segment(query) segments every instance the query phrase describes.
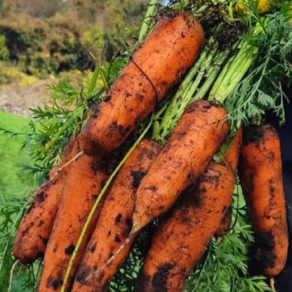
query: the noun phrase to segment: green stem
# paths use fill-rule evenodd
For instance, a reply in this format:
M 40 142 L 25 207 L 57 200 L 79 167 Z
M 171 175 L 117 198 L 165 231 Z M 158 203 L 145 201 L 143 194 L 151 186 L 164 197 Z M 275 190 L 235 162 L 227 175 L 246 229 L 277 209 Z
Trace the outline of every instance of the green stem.
M 67 285 L 67 284 L 72 266 L 75 259 L 85 234 L 88 228 L 90 222 L 95 212 L 100 201 L 107 190 L 109 186 L 125 162 L 140 142 L 144 137 L 150 128 L 153 122 L 154 115 L 153 114 L 149 123 L 135 143 L 114 171 L 101 191 L 91 210 L 89 215 L 88 216 L 84 226 L 82 230 L 76 246 L 72 255 L 68 266 L 66 272 L 62 286 L 61 291 L 62 292 L 64 292 Z
M 255 48 L 254 47 L 250 47 L 248 51 L 244 54 L 242 54 L 240 58 L 236 58 L 235 61 L 229 69 L 221 85 L 218 89 L 217 92 L 215 99 L 216 100 L 222 103 L 223 103 L 228 96 L 232 91 L 238 84 L 244 76 L 248 70 L 254 59 L 255 52 Z
M 106 90 L 107 92 L 109 88 L 109 87 L 106 80 L 104 75 L 97 60 L 94 55 L 90 52 L 89 53 L 89 54 L 95 64 L 97 69 L 98 69 L 100 75 L 103 83 Z
M 221 66 L 228 56 L 229 52 L 230 51 L 226 51 L 222 53 L 216 58 L 214 66 L 209 75 L 204 83 L 200 88 L 196 94 L 190 101 L 189 103 L 191 103 L 194 101 L 203 99 L 213 84 L 217 77 L 221 69 Z
M 200 67 L 200 70 L 194 82 L 188 86 L 181 96 L 177 97 L 176 106 L 171 112 L 166 112 L 164 116 L 160 125 L 160 141 L 165 142 L 167 138 L 172 132 L 176 125 L 178 121 L 181 117 L 185 109 L 188 105 L 193 95 L 197 89 L 201 82 L 204 76 L 209 72 L 212 67 L 210 66 L 215 54 L 217 53 L 217 49 L 213 50 L 204 58 Z
M 171 126 L 170 125 L 169 121 L 177 115 L 177 114 L 180 110 L 183 98 L 184 93 L 186 92 L 189 87 L 192 80 L 199 70 L 201 66 L 205 61 L 207 56 L 210 51 L 208 48 L 205 48 L 201 54 L 199 59 L 191 69 L 185 78 L 182 82 L 180 86 L 172 100 L 165 113 L 162 119 L 160 128 L 161 128 L 163 133 L 159 134 L 162 138 L 169 134 L 168 133 L 168 126 Z M 157 133 L 155 137 L 159 137 Z
M 140 31 L 139 38 L 138 37 L 139 42 L 141 42 L 147 34 L 149 27 L 150 23 L 150 19 L 154 12 L 157 4 L 158 0 L 151 0 L 149 7 L 146 14 Z
M 237 72 L 235 77 L 232 80 L 228 86 L 227 91 L 227 96 L 232 92 L 242 79 L 249 69 L 255 58 L 258 51 L 258 50 L 256 47 L 244 63 L 243 62 L 239 68 L 240 68 Z
M 58 131 L 50 141 L 45 145 L 45 149 L 48 150 L 55 144 L 62 134 L 66 131 L 69 126 L 70 126 L 68 122 L 66 122 Z
M 216 94 L 224 79 L 234 60 L 236 56 L 234 55 L 229 59 L 227 63 L 224 67 L 219 76 L 216 80 L 213 86 L 209 95 L 208 101 L 209 100 L 215 100 L 215 98 Z
M 206 4 L 202 5 L 199 9 L 194 9 L 196 8 L 192 9 L 192 11 L 193 15 L 198 18 L 200 16 L 201 16 L 202 13 L 208 9 L 208 5 Z
M 95 69 L 92 77 L 91 80 L 87 93 L 87 98 L 90 98 L 93 92 L 96 85 L 97 79 L 99 75 L 99 69 L 96 67 Z

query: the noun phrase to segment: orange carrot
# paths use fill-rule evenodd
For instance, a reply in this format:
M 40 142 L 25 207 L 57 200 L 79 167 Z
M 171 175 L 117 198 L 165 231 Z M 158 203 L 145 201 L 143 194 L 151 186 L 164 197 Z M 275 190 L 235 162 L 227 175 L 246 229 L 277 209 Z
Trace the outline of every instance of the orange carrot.
M 106 182 L 114 167 L 115 163 L 110 162 L 108 157 L 102 159 L 83 155 L 76 161 L 72 163 L 70 172 L 68 176 L 51 236 L 48 243 L 44 258 L 44 266 L 38 292 L 60 291 L 68 264 L 89 213 L 103 186 Z M 99 204 L 98 208 L 95 213 L 88 228 L 81 246 L 80 247 L 76 258 L 71 269 L 70 278 L 66 287 L 66 291 L 70 288 L 77 266 L 88 243 L 92 232 L 95 226 L 98 215 L 103 204 Z M 115 156 L 113 154 L 110 158 Z
M 282 178 L 282 165 L 279 139 L 275 129 L 269 125 L 264 125 L 260 126 L 253 126 L 245 128 L 243 132 L 243 146 L 241 151 L 239 173 L 243 191 L 248 208 L 248 212 L 255 232 L 255 238 L 257 246 L 256 258 L 265 275 L 272 277 L 278 275 L 284 267 L 287 259 L 288 241 L 285 201 Z
M 136 197 L 136 191 L 143 177 L 146 175 L 151 164 L 157 156 L 163 146 L 153 141 L 147 140 L 143 140 L 132 153 L 127 160 L 114 181 L 109 194 L 106 199 L 98 220 L 95 230 L 88 245 L 79 268 L 73 288 L 71 292 L 102 291 L 106 291 L 112 279 L 127 255 L 130 249 L 130 245 L 127 246 L 112 263 L 99 275 L 95 275 L 88 279 L 86 278 L 104 264 L 129 236 Z
M 220 224 L 220 225 L 217 230 L 215 235 L 217 239 L 218 238 L 223 237 L 225 235 L 230 231 L 230 228 L 232 220 L 232 207 L 230 206 L 227 210 Z M 220 242 L 220 238 L 219 241 L 217 242 Z
M 164 148 L 152 165 L 148 173 L 144 178 L 138 188 L 134 214 L 133 215 L 133 224 L 132 229 L 128 238 L 107 263 L 96 271 L 95 274 L 100 273 L 106 266 L 110 264 L 126 245 L 153 219 L 166 212 L 174 203 L 182 191 L 199 177 L 211 161 L 214 155 L 219 149 L 228 134 L 228 127 L 225 121 L 226 111 L 217 104 L 207 101 L 197 101 L 188 106 L 173 133 L 167 142 Z
M 153 219 L 166 212 L 173 204 L 182 191 L 202 174 L 225 139 L 228 133 L 228 127 L 224 119 L 226 115 L 225 110 L 218 105 L 208 101 L 196 101 L 187 108 L 174 131 L 160 154 L 151 167 L 148 174 L 142 181 L 137 193 L 137 200 L 134 214 L 133 215 L 133 232 L 135 233 L 148 224 Z
M 242 126 L 238 131 L 234 138 L 230 147 L 224 157 L 222 164 L 233 171 L 234 175 L 236 175 L 236 171 L 237 169 L 240 150 L 242 143 Z M 216 232 L 216 237 L 221 237 L 225 235 L 229 232 L 231 224 L 232 218 L 232 206 L 230 205 L 217 231 Z
M 14 257 L 24 263 L 31 263 L 40 257 L 42 257 L 45 251 L 47 242 L 51 233 L 64 187 L 70 167 L 71 166 L 65 167 L 58 176 L 54 177 L 56 173 L 62 166 L 76 155 L 79 150 L 77 138 L 71 138 L 65 147 L 61 164 L 52 169 L 49 174 L 47 184 L 44 184 L 38 191 L 33 201 L 22 220 L 18 229 L 13 248 Z
M 242 145 L 242 127 L 241 127 L 236 134 L 234 138 L 230 147 L 224 157 L 222 164 L 223 165 L 229 168 L 231 168 L 234 173 L 236 172 L 238 164 L 240 150 Z
M 184 12 L 174 13 L 172 17 L 161 19 L 154 30 L 134 56 L 127 67 L 123 71 L 114 83 L 99 107 L 94 113 L 83 129 L 80 134 L 80 144 L 83 151 L 89 155 L 99 155 L 110 152 L 119 147 L 126 138 L 135 128 L 153 109 L 157 101 L 162 99 L 170 88 L 176 84 L 197 59 L 204 45 L 204 33 L 200 25 L 193 16 Z
M 194 187 L 190 188 L 183 193 L 170 211 L 162 220 L 153 239 L 152 244 L 136 283 L 134 291 L 141 292 L 154 292 L 158 291 L 179 292 L 183 291 L 183 287 L 187 277 L 200 259 L 218 227 L 226 211 L 227 206 L 231 204 L 235 178 L 231 170 L 219 164 L 211 163 L 206 172 L 198 184 Z

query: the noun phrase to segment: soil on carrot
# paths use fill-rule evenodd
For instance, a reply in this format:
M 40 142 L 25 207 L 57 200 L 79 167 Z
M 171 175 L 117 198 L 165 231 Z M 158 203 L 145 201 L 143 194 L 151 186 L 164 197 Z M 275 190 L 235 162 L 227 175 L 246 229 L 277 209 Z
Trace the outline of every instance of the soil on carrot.
M 273 250 L 275 246 L 274 237 L 273 239 L 272 231 L 268 231 L 266 232 L 257 232 L 256 234 L 256 238 L 257 250 L 255 255 L 255 259 L 259 262 L 260 266 L 264 268 L 273 268 L 275 265 L 276 256 L 273 252 Z
M 263 126 L 252 126 L 243 129 L 243 146 L 245 146 L 251 143 L 256 143 L 256 144 L 258 148 L 259 144 L 258 142 L 261 140 L 265 140 L 265 134 L 268 130 L 276 135 L 278 135 L 277 134 L 274 128 L 271 126 L 267 124 Z

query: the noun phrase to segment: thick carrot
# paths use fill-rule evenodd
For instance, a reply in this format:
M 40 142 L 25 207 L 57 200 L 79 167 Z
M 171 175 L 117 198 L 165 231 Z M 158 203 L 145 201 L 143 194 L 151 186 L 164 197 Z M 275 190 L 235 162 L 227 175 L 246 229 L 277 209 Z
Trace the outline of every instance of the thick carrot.
M 139 231 L 153 219 L 166 212 L 173 204 L 182 191 L 195 180 L 199 178 L 202 173 L 206 168 L 228 134 L 228 127 L 224 119 L 226 115 L 225 110 L 218 105 L 208 101 L 197 101 L 188 106 L 186 110 L 162 151 L 151 167 L 148 174 L 142 181 L 137 193 L 137 198 L 135 210 L 133 217 L 133 232 Z
M 76 161 L 72 163 L 70 172 L 68 176 L 51 236 L 48 243 L 44 258 L 44 266 L 38 292 L 60 291 L 68 264 L 88 215 L 103 186 L 106 182 L 113 169 L 115 163 L 110 162 L 108 158 L 99 158 L 83 155 Z M 70 288 L 77 266 L 88 243 L 102 205 L 100 204 L 88 228 L 81 246 L 72 267 L 71 272 L 66 291 Z
M 104 264 L 129 236 L 136 197 L 136 191 L 142 179 L 147 173 L 150 166 L 162 148 L 161 144 L 148 140 L 143 140 L 132 153 L 120 171 L 114 181 L 109 194 L 106 199 L 98 220 L 95 230 L 88 245 L 84 255 L 76 277 L 72 292 L 101 291 L 107 291 L 110 283 L 115 274 L 124 260 L 130 249 L 129 244 L 110 265 L 99 275 L 95 275 L 88 279 L 86 278 Z
M 106 96 L 83 129 L 80 134 L 80 144 L 83 151 L 89 155 L 98 155 L 110 152 L 118 147 L 135 128 L 153 109 L 157 101 L 162 99 L 170 88 L 178 82 L 190 66 L 191 67 L 198 57 L 204 45 L 204 33 L 200 25 L 193 16 L 184 12 L 179 13 L 174 13 L 168 18 L 161 19 L 151 34 L 142 46 L 136 53 L 133 58 L 114 83 Z
M 180 121 L 161 152 L 142 181 L 137 192 L 137 197 L 133 219 L 132 229 L 128 238 L 112 257 L 101 267 L 93 274 L 99 274 L 106 266 L 110 264 L 121 251 L 151 220 L 166 212 L 174 203 L 182 191 L 200 177 L 225 139 L 229 131 L 228 126 L 225 122 L 226 111 L 216 103 L 205 101 L 197 101 L 188 106 Z
M 234 138 L 230 147 L 224 157 L 222 164 L 233 171 L 234 175 L 236 175 L 237 166 L 238 166 L 239 155 L 242 143 L 242 127 L 241 127 L 236 134 Z M 216 235 L 217 237 L 221 237 L 227 234 L 230 230 L 230 228 L 232 220 L 232 209 L 231 205 L 230 205 L 217 231 L 216 230 Z
M 153 241 L 135 286 L 135 291 L 140 292 L 152 292 L 161 291 L 176 292 L 183 291 L 183 287 L 187 277 L 200 259 L 218 227 L 226 211 L 227 207 L 231 204 L 235 178 L 231 170 L 219 164 L 211 163 L 201 180 L 195 187 L 191 187 L 182 194 L 171 210 L 165 217 L 160 224 L 153 239 Z
M 63 152 L 63 158 L 61 164 L 53 168 L 50 172 L 47 180 L 48 183 L 43 185 L 38 191 L 33 201 L 22 220 L 18 229 L 13 248 L 13 253 L 16 259 L 20 260 L 23 264 L 31 263 L 40 257 L 42 257 L 45 251 L 47 242 L 51 233 L 64 187 L 70 167 L 70 166 L 64 168 L 60 174 L 54 178 L 53 178 L 58 170 L 67 162 L 77 154 L 79 150 L 78 141 L 76 138 L 71 138 L 68 142 Z
M 263 125 L 261 126 L 252 126 L 244 129 L 243 134 L 243 144 L 240 157 L 240 161 L 239 174 L 244 194 L 248 208 L 248 212 L 252 222 L 257 246 L 256 258 L 265 275 L 272 277 L 280 273 L 284 267 L 287 259 L 288 239 L 286 216 L 285 201 L 282 179 L 282 165 L 279 139 L 275 129 L 269 125 Z

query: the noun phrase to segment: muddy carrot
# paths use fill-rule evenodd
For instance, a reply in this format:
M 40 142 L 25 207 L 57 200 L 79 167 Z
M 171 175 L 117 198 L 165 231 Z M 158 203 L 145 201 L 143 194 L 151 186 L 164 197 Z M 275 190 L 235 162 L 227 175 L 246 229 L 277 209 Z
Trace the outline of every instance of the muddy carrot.
M 197 101 L 188 106 L 185 112 L 167 143 L 154 162 L 138 188 L 134 214 L 133 215 L 133 224 L 132 229 L 128 238 L 107 263 L 94 273 L 99 274 L 108 264 L 110 264 L 119 253 L 151 220 L 166 212 L 174 203 L 182 191 L 193 182 L 200 177 L 225 139 L 229 131 L 228 126 L 225 122 L 226 111 L 216 103 L 205 101 Z
M 74 250 L 82 229 L 89 213 L 93 205 L 99 194 L 102 187 L 106 182 L 116 163 L 110 160 L 116 157 L 112 154 L 111 158 L 107 157 L 103 158 L 97 158 L 85 155 L 81 156 L 78 160 L 72 163 L 71 169 L 67 179 L 65 187 L 51 235 L 49 240 L 44 258 L 44 266 L 38 292 L 60 291 L 63 283 L 64 276 L 72 254 Z M 100 204 L 92 219 L 76 258 L 71 269 L 70 277 L 65 290 L 68 291 L 73 282 L 73 278 L 84 251 L 89 241 L 92 232 L 95 226 L 97 218 L 101 208 L 102 204 Z
M 146 175 L 151 164 L 157 156 L 163 146 L 151 140 L 143 140 L 132 153 L 125 163 L 114 181 L 109 194 L 106 199 L 93 234 L 85 252 L 76 277 L 72 292 L 83 291 L 81 292 L 92 291 L 106 291 L 112 279 L 127 255 L 130 249 L 129 244 L 110 265 L 99 275 L 94 275 L 88 279 L 88 277 L 105 263 L 116 251 L 128 237 L 132 226 L 132 217 L 134 210 L 137 189 L 143 177 Z
M 135 128 L 155 107 L 157 100 L 162 100 L 166 93 L 172 86 L 176 84 L 197 59 L 204 45 L 204 33 L 200 25 L 194 17 L 184 12 L 174 12 L 160 20 L 151 34 L 133 57 L 126 68 L 122 72 L 110 89 L 106 96 L 83 129 L 80 134 L 80 144 L 83 151 L 89 155 L 99 155 L 110 152 L 118 147 Z
M 65 148 L 63 154 L 63 158 L 61 164 L 55 167 L 49 172 L 48 183 L 43 185 L 38 191 L 33 201 L 22 220 L 18 229 L 13 248 L 14 257 L 19 260 L 24 264 L 31 263 L 40 257 L 43 257 L 46 247 L 47 242 L 51 233 L 58 209 L 59 202 L 60 202 L 63 190 L 68 174 L 70 170 L 70 166 L 64 168 L 60 174 L 54 178 L 53 178 L 55 174 L 63 165 L 77 154 L 79 150 L 78 141 L 76 138 L 71 138 Z M 49 182 L 52 177 L 53 179 Z
M 248 212 L 251 219 L 253 228 L 255 232 L 255 238 L 257 246 L 256 258 L 265 275 L 273 277 L 279 274 L 283 269 L 287 260 L 288 240 L 285 201 L 282 178 L 282 165 L 279 139 L 275 129 L 269 125 L 264 125 L 260 126 L 251 126 L 243 129 L 243 144 L 240 157 L 239 172 L 243 192 L 248 208 Z
M 231 204 L 235 178 L 231 170 L 219 164 L 211 163 L 203 177 L 197 185 L 191 187 L 183 193 L 173 207 L 162 220 L 154 237 L 149 251 L 136 283 L 134 292 L 154 292 L 158 291 L 179 292 L 183 291 L 183 287 L 187 277 L 200 259 L 218 227 L 226 211 L 227 206 Z
M 234 175 L 236 175 L 237 166 L 238 166 L 239 155 L 242 143 L 242 126 L 238 131 L 233 139 L 232 143 L 230 147 L 225 155 L 223 159 L 222 164 L 233 171 Z M 217 237 L 221 237 L 225 235 L 229 232 L 231 226 L 232 218 L 232 206 L 230 205 L 217 231 L 216 230 L 216 235 Z

